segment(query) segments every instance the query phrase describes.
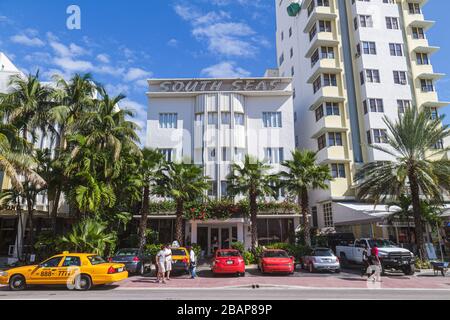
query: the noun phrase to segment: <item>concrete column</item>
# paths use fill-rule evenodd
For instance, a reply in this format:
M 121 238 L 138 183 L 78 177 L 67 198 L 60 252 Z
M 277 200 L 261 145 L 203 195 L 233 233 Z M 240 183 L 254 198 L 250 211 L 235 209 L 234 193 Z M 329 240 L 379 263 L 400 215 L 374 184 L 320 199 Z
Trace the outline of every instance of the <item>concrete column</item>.
M 244 243 L 245 242 L 244 235 L 244 224 L 242 223 L 238 223 L 237 226 L 237 241 L 240 242 Z
M 197 244 L 197 222 L 193 221 L 191 223 L 191 244 Z
M 17 228 L 17 232 L 13 256 L 16 259 L 20 259 L 22 256 L 23 247 L 24 243 L 24 237 L 27 221 L 27 214 L 22 212 L 21 216 L 19 216 Z

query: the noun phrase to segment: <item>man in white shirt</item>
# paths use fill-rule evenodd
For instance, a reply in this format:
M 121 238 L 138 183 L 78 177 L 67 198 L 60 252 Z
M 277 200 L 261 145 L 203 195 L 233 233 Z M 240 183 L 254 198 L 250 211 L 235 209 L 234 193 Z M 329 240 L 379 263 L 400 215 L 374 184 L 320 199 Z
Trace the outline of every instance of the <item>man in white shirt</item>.
M 158 252 L 156 256 L 157 272 L 157 282 L 160 283 L 162 283 L 161 282 L 165 284 L 166 261 L 165 250 L 165 246 L 161 246 L 161 250 L 159 251 Z
M 197 264 L 195 252 L 192 247 L 187 247 L 188 252 L 189 250 L 190 259 L 190 263 L 189 268 L 192 280 L 196 278 L 196 264 Z
M 172 251 L 168 245 L 167 244 L 164 248 L 165 259 L 165 263 L 166 279 L 169 280 L 170 280 L 170 273 L 172 269 Z

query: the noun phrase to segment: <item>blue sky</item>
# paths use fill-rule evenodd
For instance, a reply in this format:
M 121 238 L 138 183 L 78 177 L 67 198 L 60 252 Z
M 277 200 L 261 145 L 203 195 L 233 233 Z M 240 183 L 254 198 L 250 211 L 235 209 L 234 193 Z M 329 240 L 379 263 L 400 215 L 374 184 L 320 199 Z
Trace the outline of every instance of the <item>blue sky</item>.
M 113 94 L 123 93 L 128 95 L 124 105 L 136 111 L 136 122 L 143 128 L 140 136 L 144 139 L 147 102 L 145 97 L 146 87 L 145 79 L 151 77 L 163 78 L 182 77 L 247 76 L 261 76 L 267 67 L 276 67 L 275 26 L 275 13 L 273 0 L 109 0 L 38 0 L 0 0 L 0 51 L 4 51 L 20 69 L 26 72 L 34 72 L 39 69 L 44 80 L 50 79 L 51 75 L 57 73 L 67 77 L 76 72 L 89 72 Z M 450 63 L 446 61 L 450 54 L 450 35 L 447 22 L 450 0 L 430 0 L 424 10 L 427 19 L 437 21 L 436 26 L 427 32 L 430 43 L 441 47 L 441 51 L 431 58 L 436 72 L 450 74 Z M 81 30 L 68 30 L 66 26 L 66 9 L 71 3 L 81 7 Z M 450 101 L 450 80 L 448 77 L 437 83 L 441 100 Z M 445 112 L 450 115 L 450 108 Z M 450 116 L 446 119 L 450 124 Z

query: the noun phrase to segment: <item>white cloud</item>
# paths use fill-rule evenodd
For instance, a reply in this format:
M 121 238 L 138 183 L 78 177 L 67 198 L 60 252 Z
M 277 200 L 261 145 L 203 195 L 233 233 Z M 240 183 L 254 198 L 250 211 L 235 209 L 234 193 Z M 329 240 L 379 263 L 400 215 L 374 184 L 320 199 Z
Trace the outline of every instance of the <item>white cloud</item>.
M 96 58 L 97 58 L 97 60 L 101 62 L 106 64 L 110 63 L 110 57 L 106 54 L 98 54 Z
M 238 78 L 247 77 L 251 75 L 251 73 L 243 68 L 237 67 L 235 62 L 231 61 L 225 61 L 220 63 L 203 69 L 201 72 L 202 75 L 213 78 Z
M 168 45 L 172 47 L 177 47 L 178 45 L 178 40 L 176 39 L 171 39 L 167 42 L 167 46 Z
M 205 14 L 200 13 L 198 9 L 192 6 L 180 5 L 174 5 L 175 12 L 183 19 L 190 22 L 192 26 L 192 35 L 201 41 L 206 41 L 208 49 L 211 53 L 227 56 L 249 57 L 253 56 L 257 53 L 258 49 L 252 42 L 256 42 L 251 38 L 255 38 L 256 33 L 248 24 L 241 22 L 233 22 L 230 14 L 224 11 L 212 11 Z
M 153 74 L 152 73 L 139 68 L 130 68 L 126 74 L 125 73 L 124 79 L 125 81 L 129 81 L 129 82 L 137 80 L 141 80 L 143 78 L 149 77 Z
M 64 70 L 68 71 L 77 72 L 88 72 L 93 70 L 93 66 L 91 62 L 83 60 L 75 60 L 69 57 L 55 57 L 53 61 L 55 64 Z
M 15 43 L 20 44 L 27 46 L 36 47 L 41 47 L 45 45 L 45 42 L 40 39 L 36 37 L 28 37 L 27 35 L 21 34 L 19 35 L 15 35 L 10 38 L 11 41 Z

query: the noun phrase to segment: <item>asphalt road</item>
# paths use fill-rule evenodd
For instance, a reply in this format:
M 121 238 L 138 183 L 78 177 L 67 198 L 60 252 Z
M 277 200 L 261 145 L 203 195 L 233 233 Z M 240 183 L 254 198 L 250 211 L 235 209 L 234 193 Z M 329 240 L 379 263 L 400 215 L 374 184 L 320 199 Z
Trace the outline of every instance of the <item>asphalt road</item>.
M 337 300 L 367 300 L 450 300 L 450 290 L 398 289 L 330 289 L 324 288 L 316 289 L 280 287 L 262 287 L 254 289 L 250 287 L 242 288 L 212 289 L 125 289 L 112 286 L 108 286 L 84 292 L 69 291 L 63 288 L 50 290 L 37 288 L 21 292 L 10 292 L 3 288 L 0 289 L 0 300 L 27 300 L 31 299 L 50 300 L 226 300 Z

